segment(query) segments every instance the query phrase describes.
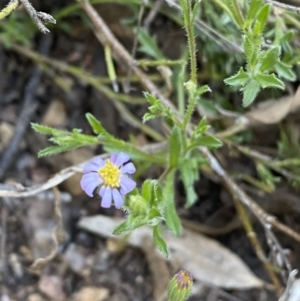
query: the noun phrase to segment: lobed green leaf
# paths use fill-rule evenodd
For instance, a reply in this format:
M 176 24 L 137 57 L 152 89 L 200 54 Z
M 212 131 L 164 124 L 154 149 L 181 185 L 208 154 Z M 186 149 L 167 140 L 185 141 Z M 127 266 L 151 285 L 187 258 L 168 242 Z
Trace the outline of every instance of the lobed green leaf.
M 225 83 L 232 86 L 243 86 L 248 82 L 250 78 L 248 74 L 248 73 L 245 72 L 242 67 L 241 67 L 237 74 L 234 75 L 224 80 Z
M 274 67 L 280 59 L 279 57 L 281 52 L 281 50 L 280 46 L 276 46 L 266 51 L 261 61 L 260 71 L 263 72 L 267 71 Z
M 192 147 L 204 146 L 210 148 L 217 148 L 222 146 L 223 145 L 221 141 L 219 139 L 212 136 L 204 136 L 196 138 L 194 142 L 193 143 Z
M 253 79 L 249 81 L 242 90 L 243 92 L 243 98 L 242 102 L 244 107 L 246 107 L 253 103 L 253 102 L 257 95 L 260 90 L 260 86 L 258 82 L 255 80 Z
M 275 88 L 284 89 L 285 87 L 284 83 L 273 74 L 267 74 L 259 73 L 255 75 L 255 78 L 260 85 L 264 88 Z
M 279 77 L 281 77 L 289 81 L 293 81 L 292 82 L 296 81 L 296 76 L 294 72 L 292 70 L 292 66 L 283 62 L 279 61 L 278 61 L 275 66 L 275 70 Z

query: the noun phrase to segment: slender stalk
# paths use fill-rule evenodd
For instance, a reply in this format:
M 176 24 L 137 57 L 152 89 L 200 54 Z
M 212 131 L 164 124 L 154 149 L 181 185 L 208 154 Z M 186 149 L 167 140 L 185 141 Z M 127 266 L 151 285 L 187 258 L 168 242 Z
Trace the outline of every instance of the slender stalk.
M 196 93 L 197 85 L 197 71 L 196 48 L 196 44 L 194 30 L 194 25 L 193 21 L 194 17 L 193 15 L 191 1 L 189 0 L 180 0 L 182 8 L 184 19 L 184 24 L 186 29 L 188 41 L 190 60 L 190 82 L 187 87 L 189 94 L 189 100 L 186 112 L 184 117 L 182 129 L 186 129 L 187 125 L 189 122 L 195 108 L 196 101 L 197 97 Z
M 280 283 L 276 274 L 272 266 L 268 261 L 255 232 L 253 229 L 251 222 L 243 204 L 237 199 L 234 200 L 235 206 L 236 208 L 245 230 L 247 234 L 249 240 L 257 256 L 261 261 L 267 273 L 271 280 L 274 285 L 276 291 L 277 297 L 279 297 L 282 291 Z
M 20 4 L 18 0 L 12 0 L 5 8 L 0 11 L 0 20 L 6 17 L 11 14 L 14 10 L 20 6 Z
M 106 65 L 107 65 L 107 69 L 108 75 L 111 81 L 111 82 L 114 92 L 118 93 L 119 92 L 119 88 L 117 82 L 117 78 L 113 62 L 110 46 L 109 45 L 105 45 L 104 49 Z
M 145 60 L 139 60 L 138 62 L 137 60 L 137 65 L 140 66 L 144 67 L 153 66 L 174 66 L 186 64 L 185 63 L 183 60 L 157 60 L 153 61 Z
M 190 69 L 191 67 L 190 75 L 191 81 L 195 83 L 197 82 L 197 69 L 196 52 L 195 39 L 194 30 L 194 26 L 193 22 L 191 22 L 192 9 L 190 0 L 180 0 L 181 5 L 182 7 L 184 19 L 184 25 L 186 29 L 190 54 Z
M 168 166 L 161 175 L 158 180 L 159 181 L 157 182 L 161 184 L 166 178 L 173 169 L 173 167 L 169 166 Z

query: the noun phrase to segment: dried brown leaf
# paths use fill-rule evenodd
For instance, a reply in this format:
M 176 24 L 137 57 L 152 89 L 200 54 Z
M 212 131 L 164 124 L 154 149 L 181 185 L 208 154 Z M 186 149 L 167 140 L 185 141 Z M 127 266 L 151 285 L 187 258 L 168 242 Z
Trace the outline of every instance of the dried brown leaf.
M 216 241 L 199 234 L 185 230 L 183 236 L 179 237 L 175 237 L 169 233 L 165 233 L 164 237 L 171 251 L 172 259 L 180 260 L 182 267 L 192 273 L 194 278 L 205 283 L 216 286 L 229 289 L 244 289 L 257 288 L 263 286 L 263 281 L 256 277 L 246 265 L 238 256 Z M 80 220 L 78 226 L 82 229 L 104 237 L 112 237 L 113 230 L 121 221 L 104 216 L 98 215 L 91 217 L 86 217 Z M 152 237 L 152 233 L 149 228 L 143 227 L 133 231 L 128 238 L 128 244 L 141 248 L 145 238 Z M 118 236 L 116 238 L 123 238 Z
M 277 100 L 272 100 L 264 102 L 263 104 L 252 111 L 248 112 L 245 116 L 249 119 L 252 125 L 267 124 L 273 124 L 277 123 L 286 117 L 290 113 L 294 111 L 300 107 L 300 88 L 299 86 L 295 94 L 296 95 L 282 97 L 281 99 Z

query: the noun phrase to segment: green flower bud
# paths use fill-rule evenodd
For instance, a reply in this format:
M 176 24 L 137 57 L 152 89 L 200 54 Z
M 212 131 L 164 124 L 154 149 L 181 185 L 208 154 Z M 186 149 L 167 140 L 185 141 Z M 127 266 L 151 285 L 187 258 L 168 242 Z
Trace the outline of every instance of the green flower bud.
M 184 84 L 185 88 L 189 91 L 188 92 L 192 94 L 195 93 L 195 92 L 197 88 L 197 84 L 196 84 L 192 81 L 190 80 Z
M 131 195 L 129 198 L 128 207 L 130 211 L 131 212 L 135 215 L 145 214 L 146 211 L 148 207 L 148 205 L 146 201 L 142 196 L 138 195 Z
M 168 286 L 168 300 L 171 301 L 184 301 L 188 299 L 190 295 L 193 284 L 193 280 L 191 275 L 188 271 L 181 270 L 176 274 L 174 275 L 170 282 Z

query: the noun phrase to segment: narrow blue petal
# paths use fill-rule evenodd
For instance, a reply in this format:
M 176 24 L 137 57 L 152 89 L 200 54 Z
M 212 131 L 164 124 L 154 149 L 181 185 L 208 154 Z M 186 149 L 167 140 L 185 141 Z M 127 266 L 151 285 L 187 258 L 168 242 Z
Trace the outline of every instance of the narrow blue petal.
M 99 194 L 102 198 L 106 190 L 106 186 L 101 186 L 100 191 L 99 189 Z
M 124 195 L 132 191 L 136 186 L 136 182 L 134 181 L 130 178 L 126 176 L 122 176 L 120 182 L 121 187 L 120 191 L 122 195 Z
M 136 170 L 135 165 L 134 167 L 133 163 L 129 163 L 125 165 L 121 168 L 121 173 L 126 174 L 126 173 L 129 174 L 133 174 Z
M 94 195 L 93 192 L 94 192 L 97 186 L 96 186 L 92 183 L 88 184 L 90 185 L 86 185 L 84 190 L 87 195 L 91 197 L 95 196 Z
M 122 196 L 118 190 L 117 189 L 113 189 L 112 192 L 114 203 L 116 208 L 119 208 L 123 206 L 124 201 Z
M 99 168 L 103 167 L 105 163 L 103 159 L 99 156 L 97 157 L 93 160 L 85 165 L 83 171 L 84 173 L 93 171 L 96 172 L 100 169 Z
M 126 154 L 122 152 L 118 154 L 116 159 L 115 162 L 113 162 L 116 166 L 120 167 L 120 166 L 128 161 L 129 161 L 130 157 Z
M 110 159 L 110 160 L 114 165 L 117 158 L 117 154 L 113 153 L 112 152 Z
M 86 193 L 88 195 L 92 197 L 94 189 L 102 183 L 102 180 L 97 173 L 87 173 L 83 175 L 80 182 L 81 187 Z
M 112 199 L 112 192 L 111 188 L 107 187 L 104 187 L 103 192 L 102 198 L 101 205 L 103 208 L 109 208 L 111 207 Z

